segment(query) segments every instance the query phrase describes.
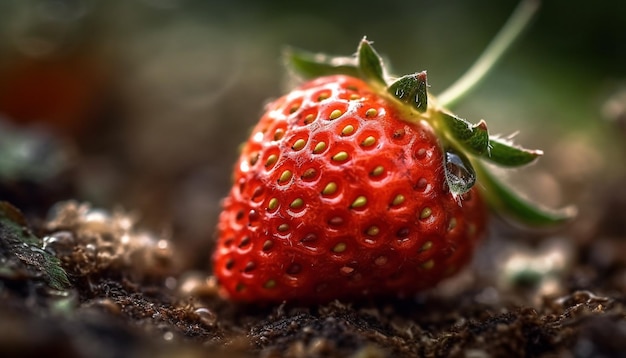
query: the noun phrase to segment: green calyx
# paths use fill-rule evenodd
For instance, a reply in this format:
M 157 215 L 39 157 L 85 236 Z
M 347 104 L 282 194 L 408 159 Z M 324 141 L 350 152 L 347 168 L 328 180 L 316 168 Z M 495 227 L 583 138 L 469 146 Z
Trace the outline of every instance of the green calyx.
M 496 211 L 512 218 L 519 222 L 534 226 L 543 226 L 561 223 L 571 218 L 575 214 L 571 208 L 555 211 L 545 209 L 524 199 L 497 180 L 488 170 L 483 162 L 488 162 L 505 167 L 518 167 L 530 164 L 543 154 L 541 150 L 531 150 L 515 145 L 509 140 L 490 135 L 486 122 L 482 120 L 475 124 L 459 117 L 437 104 L 437 98 L 428 93 L 427 75 L 425 71 L 394 78 L 387 74 L 384 63 L 369 41 L 365 37 L 360 42 L 355 57 L 333 57 L 290 49 L 285 56 L 291 69 L 304 78 L 312 78 L 330 75 L 342 74 L 359 78 L 369 83 L 373 88 L 397 103 L 399 109 L 407 121 L 416 122 L 427 121 L 439 136 L 445 154 L 442 165 L 450 193 L 461 203 L 462 196 L 470 190 L 478 180 L 490 204 Z
M 427 93 L 426 71 L 422 71 L 422 72 L 401 77 L 387 87 L 387 91 L 398 100 L 406 104 L 413 109 L 417 110 L 419 113 L 423 113 L 427 111 L 428 104 Z

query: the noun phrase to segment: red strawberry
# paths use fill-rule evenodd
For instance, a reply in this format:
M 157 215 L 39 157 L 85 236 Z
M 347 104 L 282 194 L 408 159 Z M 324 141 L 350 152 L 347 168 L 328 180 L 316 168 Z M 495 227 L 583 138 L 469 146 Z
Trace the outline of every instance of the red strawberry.
M 299 54 L 291 56 L 296 68 L 307 74 L 330 73 L 308 82 L 270 104 L 245 145 L 235 169 L 233 187 L 224 202 L 218 226 L 219 235 L 214 256 L 214 272 L 220 283 L 223 295 L 237 301 L 294 301 L 321 302 L 337 298 L 357 298 L 365 296 L 408 295 L 432 286 L 461 269 L 470 259 L 478 241 L 485 233 L 487 213 L 480 191 L 473 184 L 477 173 L 483 187 L 497 195 L 490 201 L 531 221 L 550 222 L 563 218 L 534 210 L 501 186 L 485 170 L 478 159 L 484 158 L 506 165 L 522 165 L 534 160 L 541 152 L 525 150 L 489 136 L 485 122 L 472 125 L 437 106 L 428 106 L 425 72 L 405 76 L 388 85 L 382 62 L 368 42 L 363 40 L 354 59 L 334 59 Z

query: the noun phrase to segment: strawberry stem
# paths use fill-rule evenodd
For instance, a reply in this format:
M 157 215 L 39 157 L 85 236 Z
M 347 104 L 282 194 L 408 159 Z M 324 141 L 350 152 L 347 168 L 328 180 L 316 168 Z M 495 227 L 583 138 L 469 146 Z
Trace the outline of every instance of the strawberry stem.
M 493 68 L 520 35 L 527 26 L 537 11 L 540 5 L 540 0 L 522 0 L 513 13 L 499 32 L 482 54 L 474 63 L 467 72 L 442 93 L 438 97 L 438 101 L 441 106 L 446 107 L 452 106 L 463 98 L 482 81 Z

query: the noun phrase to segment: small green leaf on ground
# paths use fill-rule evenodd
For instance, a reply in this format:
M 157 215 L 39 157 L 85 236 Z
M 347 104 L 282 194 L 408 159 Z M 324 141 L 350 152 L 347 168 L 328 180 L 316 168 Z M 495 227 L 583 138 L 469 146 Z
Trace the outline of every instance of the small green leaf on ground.
M 34 279 L 41 278 L 51 287 L 58 290 L 68 288 L 70 284 L 66 273 L 57 257 L 48 252 L 41 249 L 41 240 L 32 233 L 26 225 L 26 221 L 19 210 L 7 202 L 0 202 L 0 263 L 0 269 L 7 278 L 23 276 Z

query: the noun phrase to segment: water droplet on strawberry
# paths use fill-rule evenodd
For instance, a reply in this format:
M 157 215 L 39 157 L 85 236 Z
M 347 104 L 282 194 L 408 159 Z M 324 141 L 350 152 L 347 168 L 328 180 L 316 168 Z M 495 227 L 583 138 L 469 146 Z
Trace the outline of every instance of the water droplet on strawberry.
M 452 150 L 447 150 L 445 154 L 445 174 L 448 186 L 452 194 L 455 196 L 461 195 L 469 191 L 475 183 L 476 179 L 475 173 L 469 161 Z

